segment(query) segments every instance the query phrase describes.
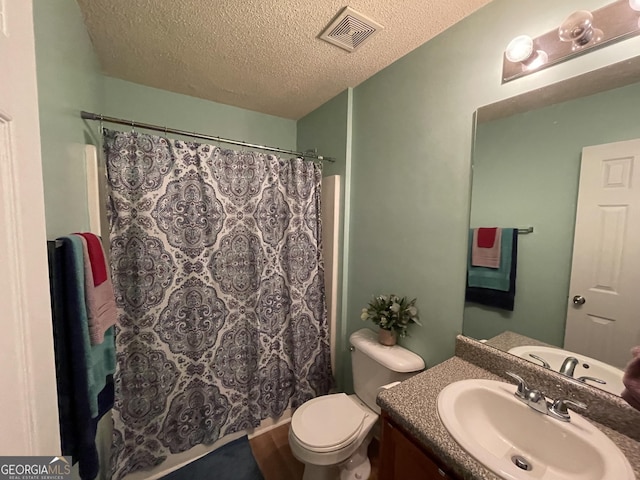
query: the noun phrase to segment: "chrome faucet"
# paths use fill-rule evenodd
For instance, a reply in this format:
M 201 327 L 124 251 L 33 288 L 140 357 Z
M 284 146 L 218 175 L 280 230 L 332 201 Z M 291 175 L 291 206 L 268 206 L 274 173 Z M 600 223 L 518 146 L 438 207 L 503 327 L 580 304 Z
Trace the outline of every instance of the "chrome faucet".
M 579 364 L 579 360 L 574 357 L 570 356 L 565 358 L 559 370 L 559 373 L 571 377 L 573 377 L 576 366 Z
M 529 388 L 525 381 L 519 376 L 511 372 L 505 372 L 517 381 L 518 385 L 515 396 L 528 406 L 541 413 L 547 414 L 548 409 L 547 401 L 544 394 L 539 390 Z
M 518 383 L 516 391 L 514 395 L 521 401 L 533 409 L 540 413 L 548 415 L 560 421 L 567 422 L 571 421 L 567 405 L 578 408 L 586 409 L 587 405 L 578 401 L 567 399 L 560 399 L 553 401 L 548 401 L 543 393 L 537 389 L 531 389 L 521 377 L 511 372 L 504 372 L 515 379 Z

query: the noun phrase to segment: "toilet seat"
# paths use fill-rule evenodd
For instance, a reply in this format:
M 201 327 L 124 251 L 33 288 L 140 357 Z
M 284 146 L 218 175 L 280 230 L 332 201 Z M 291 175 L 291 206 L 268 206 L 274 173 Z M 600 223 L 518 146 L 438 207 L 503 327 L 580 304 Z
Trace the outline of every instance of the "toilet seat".
M 291 423 L 292 432 L 301 445 L 314 452 L 331 452 L 344 448 L 357 439 L 367 415 L 363 410 L 344 393 L 323 396 L 306 402 L 294 413 Z

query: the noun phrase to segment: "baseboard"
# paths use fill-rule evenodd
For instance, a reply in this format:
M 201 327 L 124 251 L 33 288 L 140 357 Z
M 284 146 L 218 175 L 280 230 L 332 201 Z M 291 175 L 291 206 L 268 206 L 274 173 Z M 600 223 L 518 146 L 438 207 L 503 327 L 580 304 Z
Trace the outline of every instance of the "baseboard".
M 290 408 L 284 411 L 282 416 L 277 419 L 270 418 L 263 420 L 259 426 L 251 432 L 247 432 L 249 440 L 250 439 L 286 424 L 291 422 L 291 418 L 294 411 Z

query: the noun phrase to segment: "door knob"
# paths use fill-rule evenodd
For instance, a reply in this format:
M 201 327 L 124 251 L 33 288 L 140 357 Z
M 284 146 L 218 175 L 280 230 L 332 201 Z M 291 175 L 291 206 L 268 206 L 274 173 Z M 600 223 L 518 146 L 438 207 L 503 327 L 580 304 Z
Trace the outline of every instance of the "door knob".
M 586 300 L 583 296 L 579 295 L 575 295 L 572 300 L 575 305 L 583 305 L 586 301 Z

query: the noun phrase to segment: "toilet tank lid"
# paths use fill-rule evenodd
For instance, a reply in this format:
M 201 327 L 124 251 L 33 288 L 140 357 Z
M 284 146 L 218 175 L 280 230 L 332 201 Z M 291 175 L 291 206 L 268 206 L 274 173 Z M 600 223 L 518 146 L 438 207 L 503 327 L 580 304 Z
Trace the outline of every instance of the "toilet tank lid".
M 364 328 L 353 333 L 350 337 L 350 341 L 351 345 L 366 355 L 392 371 L 403 373 L 419 371 L 425 369 L 425 364 L 422 358 L 418 355 L 398 345 L 390 346 L 392 347 L 381 345 L 378 341 L 377 334 L 370 329 Z

